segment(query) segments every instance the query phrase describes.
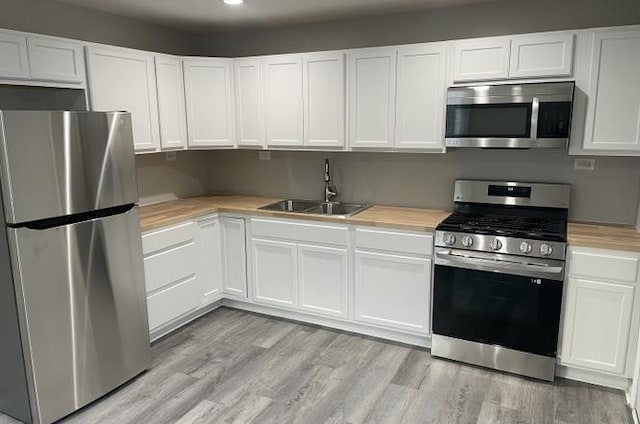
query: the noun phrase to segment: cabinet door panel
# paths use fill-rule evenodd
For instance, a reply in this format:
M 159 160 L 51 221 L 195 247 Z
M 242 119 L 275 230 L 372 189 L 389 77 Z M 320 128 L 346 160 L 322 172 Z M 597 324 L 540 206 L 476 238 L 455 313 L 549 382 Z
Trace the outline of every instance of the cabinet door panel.
M 197 271 L 197 278 L 201 288 L 202 304 L 206 304 L 219 299 L 222 294 L 222 260 L 221 237 L 221 226 L 218 218 L 211 218 L 207 219 L 203 219 L 197 222 L 198 228 L 195 241 L 196 241 L 198 266 Z
M 159 150 L 160 143 L 154 62 L 153 56 L 147 54 L 112 48 L 102 48 L 88 47 L 87 52 L 91 104 L 94 111 L 108 111 L 119 110 L 131 112 L 135 149 L 142 152 Z
M 568 364 L 612 373 L 623 374 L 625 370 L 633 304 L 634 288 L 630 286 L 578 279 L 569 279 L 566 307 L 564 321 L 564 330 L 562 346 L 562 362 Z
M 396 48 L 383 48 L 381 49 L 367 49 L 360 51 L 349 52 L 349 134 L 350 146 L 354 148 L 366 147 L 377 148 L 392 148 L 394 144 L 396 91 Z
M 189 147 L 195 148 L 216 147 L 233 147 L 235 143 L 235 128 L 234 105 L 232 89 L 232 59 L 207 59 L 183 59 L 184 69 L 187 116 L 187 127 L 189 142 Z
M 301 308 L 315 313 L 343 318 L 347 318 L 348 268 L 348 251 L 344 249 L 307 245 L 298 245 L 300 296 L 300 304 Z
M 405 47 L 398 49 L 397 101 L 396 110 L 396 135 L 395 144 L 396 148 L 419 149 L 442 149 L 444 145 L 444 133 L 443 129 L 446 91 L 446 85 L 445 78 L 446 70 L 445 49 L 443 43 L 429 45 Z
M 591 46 L 590 79 L 588 89 L 588 96 L 584 146 L 584 150 L 612 150 L 640 152 L 640 30 L 632 31 L 622 31 L 609 30 L 593 32 Z
M 28 37 L 28 52 L 31 75 L 32 79 L 51 81 L 56 81 L 74 83 L 82 83 L 85 81 L 84 60 L 82 46 L 75 43 L 37 37 Z
M 147 298 L 148 309 L 149 327 L 151 331 L 156 330 L 186 314 L 196 309 L 199 305 L 199 290 L 196 277 L 193 277 L 174 286 L 169 287 L 153 294 Z
M 162 149 L 185 149 L 187 145 L 186 112 L 185 107 L 184 82 L 182 66 L 181 61 L 177 58 L 165 56 L 156 56 L 155 60 L 157 84 L 159 116 L 161 144 Z
M 246 245 L 245 236 L 245 223 L 243 218 L 221 218 L 223 239 L 223 275 L 224 291 L 228 295 L 245 298 L 247 297 Z
M 266 130 L 266 141 L 268 146 L 282 147 L 303 146 L 303 106 L 302 55 L 271 56 L 264 59 L 265 108 Z
M 264 142 L 262 116 L 262 87 L 261 64 L 260 59 L 238 59 L 234 60 L 234 71 L 236 95 L 236 106 L 238 145 L 247 146 L 263 146 Z
M 297 253 L 296 244 L 287 242 L 258 239 L 252 239 L 253 278 L 256 302 L 279 306 L 292 307 L 296 306 L 297 290 Z
M 560 33 L 562 34 L 545 34 L 514 37 L 511 42 L 510 77 L 515 78 L 541 77 L 560 76 L 568 76 L 572 75 L 573 52 L 574 34 Z
M 0 35 L 0 77 L 5 78 L 28 79 L 30 76 L 27 52 L 27 41 L 25 36 L 4 33 Z
M 355 320 L 421 333 L 428 333 L 429 329 L 431 264 L 429 259 L 356 251 L 355 258 Z
M 454 81 L 474 81 L 508 79 L 509 73 L 510 40 L 504 37 L 499 38 L 464 41 L 455 43 L 454 48 Z
M 304 55 L 303 67 L 304 99 L 304 146 L 330 147 L 344 147 L 345 117 L 345 74 L 344 53 L 317 53 Z

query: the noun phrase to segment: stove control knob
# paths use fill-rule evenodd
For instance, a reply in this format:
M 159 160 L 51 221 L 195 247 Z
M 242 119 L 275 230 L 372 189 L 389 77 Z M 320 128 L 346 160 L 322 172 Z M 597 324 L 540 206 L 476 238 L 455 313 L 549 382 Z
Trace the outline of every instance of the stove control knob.
M 521 241 L 519 248 L 521 253 L 527 254 L 531 252 L 532 251 L 532 247 L 531 243 L 524 241 L 522 243 Z
M 547 256 L 551 255 L 553 251 L 553 247 L 551 245 L 544 243 L 540 245 L 540 252 L 543 256 Z
M 462 238 L 462 242 L 463 246 L 467 247 L 471 247 L 473 244 L 473 239 L 472 237 L 467 235 Z
M 456 240 L 456 238 L 454 234 L 448 233 L 444 233 L 443 238 L 444 243 L 449 246 L 455 244 Z
M 493 250 L 500 250 L 502 247 L 502 243 L 501 241 L 497 239 L 494 239 L 489 242 L 489 247 Z

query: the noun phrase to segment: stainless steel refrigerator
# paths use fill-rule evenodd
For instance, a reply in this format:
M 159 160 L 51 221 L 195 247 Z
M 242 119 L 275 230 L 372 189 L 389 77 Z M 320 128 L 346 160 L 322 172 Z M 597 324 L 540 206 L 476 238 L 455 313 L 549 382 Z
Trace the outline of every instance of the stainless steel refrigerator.
M 82 407 L 121 385 L 150 366 L 150 348 L 145 293 L 131 120 L 130 114 L 122 112 L 0 111 L 0 174 L 2 191 L 0 237 L 0 411 L 28 423 L 51 423 Z

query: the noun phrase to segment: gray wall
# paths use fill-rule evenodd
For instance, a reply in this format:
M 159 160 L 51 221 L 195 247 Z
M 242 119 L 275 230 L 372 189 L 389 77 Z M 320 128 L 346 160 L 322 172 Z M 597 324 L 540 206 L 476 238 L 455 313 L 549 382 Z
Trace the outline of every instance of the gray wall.
M 17 30 L 71 38 L 87 41 L 168 53 L 181 54 L 196 54 L 197 44 L 195 35 L 161 26 L 80 7 L 52 0 L 0 0 L 0 28 Z
M 635 225 L 640 194 L 640 158 L 597 158 L 595 171 L 574 171 L 572 167 L 573 160 L 563 151 L 495 151 L 471 149 L 467 150 L 451 150 L 448 154 L 356 153 L 289 152 L 272 152 L 272 161 L 260 161 L 254 151 L 221 151 L 211 153 L 208 190 L 214 193 L 252 194 L 277 197 L 320 199 L 323 192 L 323 158 L 331 158 L 334 179 L 340 194 L 339 200 L 359 202 L 447 209 L 452 207 L 454 179 L 458 178 L 570 183 L 572 187 L 570 219 Z
M 201 52 L 207 55 L 234 56 L 311 51 L 435 41 L 461 38 L 604 26 L 640 23 L 640 0 L 615 0 L 611 1 L 595 0 L 501 0 L 495 2 L 475 4 L 413 12 L 333 21 L 248 30 L 237 30 L 211 33 L 201 37 Z

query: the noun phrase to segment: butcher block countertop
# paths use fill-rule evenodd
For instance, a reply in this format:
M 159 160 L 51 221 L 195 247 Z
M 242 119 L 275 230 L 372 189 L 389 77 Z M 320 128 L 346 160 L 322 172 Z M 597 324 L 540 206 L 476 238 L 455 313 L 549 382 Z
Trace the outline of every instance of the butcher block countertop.
M 250 196 L 230 195 L 228 196 L 202 196 L 173 200 L 141 206 L 140 211 L 141 226 L 143 232 L 149 231 L 188 220 L 219 212 L 249 214 L 260 216 L 309 220 L 333 223 L 342 223 L 367 226 L 373 226 L 431 232 L 445 218 L 449 215 L 451 211 L 374 205 L 362 212 L 350 217 L 342 217 L 261 210 L 257 208 L 282 199 Z M 568 241 L 569 245 L 627 251 L 640 252 L 640 232 L 634 226 L 629 226 L 583 223 L 568 223 Z

